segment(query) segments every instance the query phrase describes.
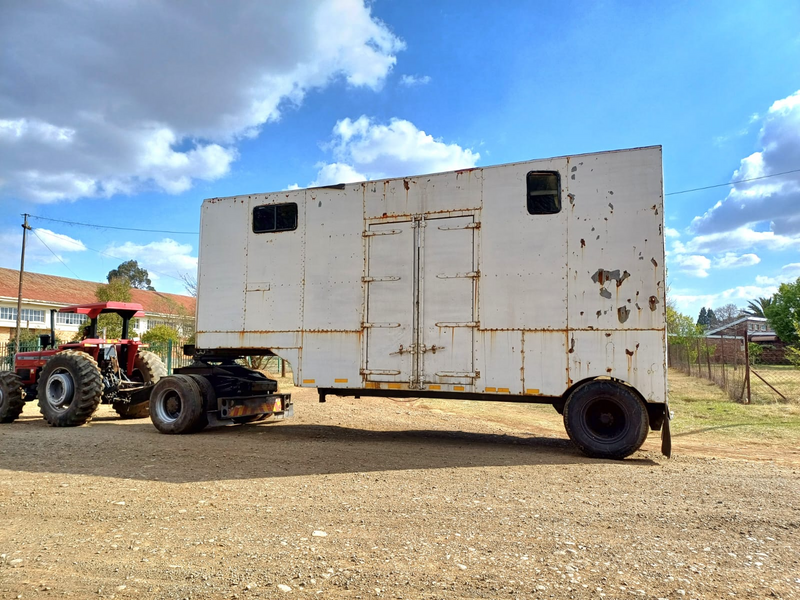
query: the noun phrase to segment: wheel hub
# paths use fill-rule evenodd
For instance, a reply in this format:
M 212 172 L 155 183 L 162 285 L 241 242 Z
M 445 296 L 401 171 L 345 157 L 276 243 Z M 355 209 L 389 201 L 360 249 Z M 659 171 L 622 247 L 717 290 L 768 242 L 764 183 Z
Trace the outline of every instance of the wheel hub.
M 48 380 L 46 386 L 46 398 L 49 404 L 57 409 L 63 409 L 71 404 L 74 393 L 74 383 L 71 376 L 68 372 L 62 370 L 53 373 Z

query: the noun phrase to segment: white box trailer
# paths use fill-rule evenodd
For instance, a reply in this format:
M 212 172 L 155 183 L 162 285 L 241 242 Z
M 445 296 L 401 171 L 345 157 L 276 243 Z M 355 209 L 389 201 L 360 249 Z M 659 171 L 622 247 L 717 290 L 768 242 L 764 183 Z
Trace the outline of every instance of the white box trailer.
M 661 150 L 659 146 L 529 161 L 427 175 L 205 200 L 202 207 L 199 265 L 196 356 L 199 360 L 272 353 L 291 363 L 295 386 L 318 388 L 321 402 L 329 395 L 429 397 L 551 403 L 564 414 L 568 434 L 581 450 L 593 456 L 624 457 L 640 447 L 650 429 L 669 431 L 666 391 L 665 284 Z

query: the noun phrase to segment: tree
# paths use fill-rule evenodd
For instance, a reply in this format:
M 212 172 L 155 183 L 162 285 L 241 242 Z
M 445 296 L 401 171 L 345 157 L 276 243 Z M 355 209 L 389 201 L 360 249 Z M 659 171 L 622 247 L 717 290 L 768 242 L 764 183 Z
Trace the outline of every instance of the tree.
M 106 278 L 110 282 L 115 279 L 127 279 L 133 288 L 154 291 L 156 290 L 151 284 L 148 271 L 138 265 L 138 261 L 130 260 L 120 264 L 117 269 L 110 270 Z
M 742 313 L 750 316 L 766 318 L 766 312 L 772 301 L 772 297 L 760 297 L 753 301 L 749 301 L 747 307 Z
M 720 325 L 719 320 L 713 310 L 713 309 L 709 308 L 707 312 L 707 316 L 708 324 L 710 329 L 714 329 Z
M 792 345 L 797 345 L 800 340 L 798 333 L 798 322 L 800 318 L 800 277 L 795 282 L 781 284 L 778 291 L 772 298 L 770 303 L 766 308 L 765 315 L 770 325 L 781 340 Z
M 185 288 L 190 295 L 197 298 L 197 280 L 195 276 L 186 273 L 179 275 L 183 283 Z
M 159 324 L 151 328 L 142 335 L 142 341 L 149 344 L 165 344 L 170 341 L 176 344 L 179 342 L 180 337 L 178 331 L 174 328 L 164 324 Z
M 702 307 L 699 314 L 697 321 L 697 326 L 702 327 L 708 329 L 709 325 L 709 321 L 707 312 L 705 307 Z
M 741 315 L 741 311 L 735 304 L 730 303 L 714 309 L 714 314 L 718 322 L 718 326 L 723 326 L 737 319 Z
M 694 323 L 692 318 L 679 312 L 668 304 L 667 307 L 667 330 L 670 335 L 670 343 L 677 344 L 686 344 L 702 336 L 702 328 Z

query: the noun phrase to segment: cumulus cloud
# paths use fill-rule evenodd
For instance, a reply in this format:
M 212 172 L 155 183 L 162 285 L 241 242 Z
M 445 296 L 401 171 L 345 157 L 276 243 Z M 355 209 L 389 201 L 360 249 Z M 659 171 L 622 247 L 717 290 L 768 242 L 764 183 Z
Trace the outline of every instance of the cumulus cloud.
M 47 264 L 69 261 L 68 253 L 78 253 L 88 250 L 81 240 L 43 228 L 34 228 L 28 235 L 26 239 L 26 265 Z M 22 231 L 20 227 L 15 229 L 0 232 L 0 246 L 6 249 L 0 264 L 5 267 L 18 269 L 20 264 L 20 256 L 22 240 Z
M 665 235 L 665 237 L 670 238 L 679 238 L 681 234 L 680 233 L 677 229 L 672 228 L 668 227 L 665 227 L 664 231 Z
M 397 118 L 390 120 L 388 124 L 378 123 L 365 115 L 354 121 L 348 118 L 338 121 L 334 127 L 332 141 L 324 147 L 334 155 L 335 162 L 321 165 L 316 179 L 312 185 L 321 185 L 445 171 L 475 166 L 481 155 L 454 143 L 448 144 L 422 131 L 409 121 Z
M 711 260 L 705 256 L 688 254 L 675 254 L 670 256 L 669 267 L 676 266 L 678 270 L 686 274 L 697 277 L 704 278 L 708 276 L 708 271 L 711 266 Z
M 136 259 L 140 266 L 146 268 L 154 281 L 158 281 L 162 277 L 179 278 L 183 275 L 195 275 L 197 270 L 197 256 L 192 255 L 193 248 L 191 244 L 178 242 L 168 238 L 146 244 L 138 244 L 131 242 L 109 245 L 103 253 L 124 260 Z
M 422 76 L 402 74 L 400 81 L 400 84 L 407 87 L 410 87 L 428 84 L 431 80 L 431 76 L 425 75 Z
M 149 187 L 180 194 L 198 180 L 214 180 L 227 174 L 237 156 L 236 141 L 256 135 L 264 124 L 277 119 L 286 106 L 298 105 L 308 91 L 341 79 L 351 85 L 379 89 L 393 66 L 404 43 L 373 15 L 366 0 L 243 0 L 239 2 L 177 4 L 162 0 L 78 4 L 64 0 L 34 6 L 29 3 L 5 3 L 0 10 L 0 35 L 5 50 L 0 54 L 0 156 L 0 195 L 46 202 L 133 192 Z
M 748 230 L 758 234 L 759 224 L 768 225 L 772 238 L 768 242 L 785 245 L 796 244 L 800 235 L 800 172 L 786 173 L 797 169 L 800 164 L 800 90 L 785 98 L 774 102 L 764 116 L 759 136 L 760 150 L 741 160 L 739 168 L 734 172 L 733 180 L 752 180 L 734 184 L 727 197 L 718 202 L 704 214 L 695 218 L 691 226 L 692 231 L 702 236 L 715 236 L 726 232 Z
M 751 253 L 739 255 L 733 252 L 728 252 L 721 256 L 714 259 L 714 266 L 720 268 L 735 268 L 751 266 L 759 263 L 762 260 L 756 255 Z
M 800 235 L 790 236 L 779 235 L 772 231 L 757 231 L 749 227 L 740 227 L 729 231 L 697 236 L 685 243 L 685 250 L 690 252 L 707 253 L 718 253 L 752 248 L 761 247 L 771 250 L 783 250 L 795 248 L 800 248 Z
M 699 294 L 677 289 L 670 293 L 669 299 L 675 302 L 677 310 L 694 315 L 701 306 L 718 306 L 730 303 L 741 306 L 756 298 L 773 295 L 777 290 L 777 285 L 762 285 L 747 285 L 730 288 L 717 293 L 707 294 Z

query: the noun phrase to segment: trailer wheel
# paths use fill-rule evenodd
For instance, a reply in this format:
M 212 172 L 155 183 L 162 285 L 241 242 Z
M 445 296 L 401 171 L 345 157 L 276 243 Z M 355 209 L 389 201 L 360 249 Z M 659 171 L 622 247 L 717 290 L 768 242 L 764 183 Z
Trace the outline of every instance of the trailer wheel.
M 134 369 L 131 375 L 131 380 L 146 384 L 155 384 L 163 377 L 167 375 L 166 368 L 160 358 L 155 353 L 147 351 L 139 351 L 134 361 Z M 132 405 L 127 402 L 121 401 L 116 401 L 112 403 L 112 407 L 122 419 L 145 418 L 149 416 L 149 402 L 143 402 Z
M 591 382 L 576 389 L 567 399 L 564 409 L 564 421 L 566 430 L 573 443 L 587 456 L 599 458 L 622 459 L 630 455 L 641 447 L 648 435 L 648 413 L 642 400 L 626 387 L 617 383 L 603 380 Z
M 195 432 L 204 415 L 201 391 L 193 379 L 186 375 L 173 375 L 161 379 L 154 387 L 150 399 L 150 416 L 154 425 L 161 433 L 170 434 L 182 434 Z
M 0 423 L 10 423 L 17 419 L 22 412 L 25 401 L 22 392 L 22 384 L 21 380 L 14 372 L 8 371 L 2 371 L 0 374 Z
M 83 352 L 71 350 L 66 350 L 52 356 L 43 367 L 39 379 L 37 393 L 41 413 L 50 425 L 58 427 L 78 426 L 89 422 L 101 401 L 103 388 L 101 371 L 96 362 L 91 356 Z
M 207 411 L 216 409 L 217 401 L 216 394 L 210 381 L 201 375 L 194 374 L 188 376 L 193 379 L 200 389 L 203 408 L 203 412 L 196 425 L 195 431 L 200 431 L 206 428 L 208 425 Z

